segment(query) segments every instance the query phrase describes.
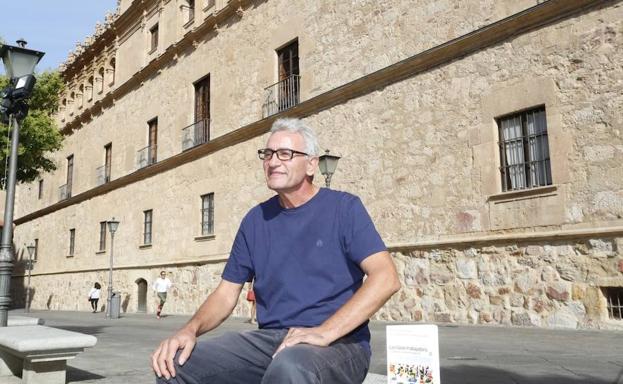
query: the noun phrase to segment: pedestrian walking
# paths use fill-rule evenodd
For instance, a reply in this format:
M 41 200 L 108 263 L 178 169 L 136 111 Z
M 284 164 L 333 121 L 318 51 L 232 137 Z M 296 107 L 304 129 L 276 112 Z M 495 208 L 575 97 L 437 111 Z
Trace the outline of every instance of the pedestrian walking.
M 172 284 L 171 280 L 166 277 L 166 271 L 161 271 L 159 276 L 154 283 L 152 287 L 157 295 L 159 302 L 157 307 L 157 311 L 156 315 L 157 319 L 161 319 L 161 314 L 164 305 L 167 299 L 167 291 L 171 288 Z
M 100 298 L 101 292 L 101 285 L 97 282 L 95 282 L 94 285 L 89 292 L 88 297 L 88 299 L 91 305 L 92 310 L 92 314 L 97 312 L 98 302 Z

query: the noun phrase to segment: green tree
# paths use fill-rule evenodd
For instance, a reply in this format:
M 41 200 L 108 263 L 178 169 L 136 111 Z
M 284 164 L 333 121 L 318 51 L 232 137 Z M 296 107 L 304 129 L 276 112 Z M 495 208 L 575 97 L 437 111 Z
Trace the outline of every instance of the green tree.
M 60 149 L 62 145 L 63 138 L 52 116 L 58 110 L 59 96 L 64 86 L 59 73 L 55 71 L 46 71 L 36 75 L 37 81 L 29 102 L 29 113 L 20 126 L 20 135 L 18 151 L 18 159 L 17 182 L 33 182 L 43 173 L 55 170 L 57 166 L 50 157 L 52 153 Z M 7 160 L 10 153 L 10 138 L 9 127 L 0 123 L 0 187 L 4 189 L 8 164 Z M 6 76 L 0 76 L 0 89 L 6 87 L 8 83 Z

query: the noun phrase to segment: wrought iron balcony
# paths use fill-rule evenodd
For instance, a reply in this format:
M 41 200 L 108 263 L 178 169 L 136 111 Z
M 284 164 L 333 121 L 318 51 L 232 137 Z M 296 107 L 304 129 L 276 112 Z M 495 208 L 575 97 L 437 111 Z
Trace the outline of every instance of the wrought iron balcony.
M 61 201 L 67 199 L 71 197 L 71 184 L 66 184 L 59 187 L 59 201 Z
M 96 169 L 96 185 L 99 186 L 106 183 L 110 181 L 110 166 L 109 166 L 104 165 L 97 168 Z
M 151 145 L 140 149 L 137 153 L 137 170 L 153 164 L 157 162 L 157 145 Z
M 182 152 L 201 144 L 208 142 L 210 139 L 210 119 L 205 119 L 194 123 L 182 129 Z
M 300 75 L 292 75 L 277 83 L 265 88 L 265 100 L 262 107 L 263 111 L 263 117 L 267 117 L 295 106 L 300 102 Z

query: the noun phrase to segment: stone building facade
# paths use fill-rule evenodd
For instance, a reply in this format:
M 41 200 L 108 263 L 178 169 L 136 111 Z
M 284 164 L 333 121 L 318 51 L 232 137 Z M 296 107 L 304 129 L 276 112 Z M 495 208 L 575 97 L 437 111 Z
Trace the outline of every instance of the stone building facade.
M 579 328 L 620 326 L 623 282 L 623 58 L 623 7 L 620 1 L 564 0 L 536 1 L 397 1 L 199 0 L 121 0 L 116 12 L 61 67 L 66 86 L 57 120 L 66 140 L 63 150 L 54 154 L 59 170 L 42 176 L 42 181 L 18 187 L 16 245 L 37 243 L 37 262 L 32 272 L 32 309 L 89 310 L 85 295 L 95 280 L 106 288 L 111 247 L 104 223 L 114 217 L 121 222 L 114 238 L 114 288 L 122 293 L 122 311 L 154 311 L 150 286 L 160 270 L 167 270 L 175 284 L 167 310 L 177 313 L 191 313 L 217 284 L 240 221 L 248 209 L 272 195 L 265 186 L 256 150 L 262 147 L 273 119 L 286 116 L 302 117 L 318 131 L 321 147 L 341 156 L 331 187 L 360 195 L 397 264 L 403 287 L 376 316 L 386 320 Z M 19 259 L 14 272 L 13 292 L 16 305 L 23 304 L 23 261 Z M 234 314 L 248 313 L 243 300 Z

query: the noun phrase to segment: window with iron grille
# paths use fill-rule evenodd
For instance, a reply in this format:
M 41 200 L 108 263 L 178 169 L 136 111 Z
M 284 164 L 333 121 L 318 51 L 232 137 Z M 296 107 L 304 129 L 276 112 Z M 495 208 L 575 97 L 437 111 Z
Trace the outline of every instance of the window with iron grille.
M 159 27 L 157 23 L 149 30 L 150 34 L 150 53 L 153 52 L 157 49 L 158 45 L 158 41 L 159 35 L 158 37 L 159 31 Z
M 69 238 L 69 252 L 68 256 L 74 256 L 75 246 L 75 229 L 70 229 Z
M 148 121 L 148 152 L 147 156 L 148 160 L 148 165 L 155 164 L 157 161 L 157 147 L 158 125 L 158 117 Z
M 148 245 L 152 243 L 152 228 L 153 214 L 153 210 L 147 210 L 145 211 L 144 212 L 144 224 L 143 239 L 143 243 L 144 245 Z
M 608 314 L 610 319 L 623 320 L 623 287 L 607 287 L 602 289 L 603 290 L 607 303 L 607 308 Z
M 299 59 L 298 40 L 295 41 L 276 51 L 278 58 L 278 74 L 279 78 L 278 93 L 278 107 L 279 111 L 287 109 L 299 103 L 299 78 L 300 74 L 299 65 Z
M 202 202 L 202 206 L 201 213 L 202 217 L 201 226 L 201 232 L 202 236 L 213 235 L 214 233 L 214 193 L 209 193 L 201 196 Z
M 67 166 L 66 187 L 66 192 L 67 198 L 71 197 L 72 186 L 73 182 L 73 176 L 74 160 L 74 156 L 73 154 L 67 157 Z
M 105 251 L 106 247 L 106 237 L 107 223 L 108 222 L 104 221 L 100 223 L 99 246 L 99 251 Z
M 500 168 L 503 191 L 509 191 L 533 188 L 552 184 L 551 168 L 549 152 L 545 107 L 540 107 L 498 118 L 497 122 L 499 131 Z
M 38 199 L 42 199 L 43 191 L 43 179 L 40 179 L 38 182 Z

